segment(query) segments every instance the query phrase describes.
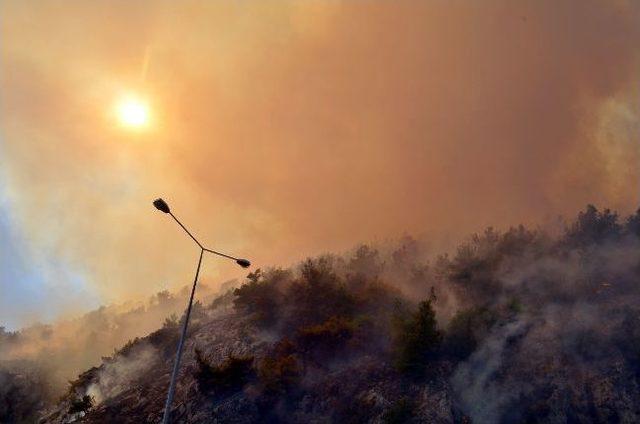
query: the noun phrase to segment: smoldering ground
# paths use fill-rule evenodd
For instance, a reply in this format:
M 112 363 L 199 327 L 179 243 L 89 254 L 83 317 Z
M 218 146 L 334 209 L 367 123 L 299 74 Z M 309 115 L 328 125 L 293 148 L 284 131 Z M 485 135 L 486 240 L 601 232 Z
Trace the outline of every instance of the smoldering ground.
M 632 329 L 639 321 L 640 295 L 637 286 L 640 257 L 640 245 L 637 231 L 638 213 L 626 220 L 626 231 L 617 222 L 617 216 L 609 213 L 600 216 L 589 208 L 578 219 L 560 242 L 540 241 L 500 263 L 494 275 L 499 284 L 499 291 L 488 294 L 491 304 L 509 304 L 519 312 L 491 329 L 472 355 L 455 370 L 452 381 L 463 409 L 468 412 L 475 422 L 495 422 L 534 419 L 551 420 L 569 416 L 573 419 L 632 420 L 627 402 L 638 397 L 633 381 L 637 371 L 637 331 Z M 608 395 L 620 399 L 609 404 L 608 410 L 593 412 L 588 404 L 602 402 Z
M 29 375 L 32 369 L 46 377 L 48 387 L 55 392 L 64 390 L 69 380 L 73 379 L 82 371 L 98 364 L 101 357 L 107 357 L 137 337 L 146 335 L 162 326 L 167 319 L 178 317 L 182 314 L 190 292 L 186 288 L 181 291 L 173 294 L 167 291 L 162 291 L 152 296 L 146 302 L 132 302 L 127 304 L 104 306 L 81 316 L 48 324 L 41 324 L 30 326 L 11 333 L 0 326 L 0 366 L 4 369 L 26 371 Z M 198 302 L 208 302 L 216 292 L 201 284 Z

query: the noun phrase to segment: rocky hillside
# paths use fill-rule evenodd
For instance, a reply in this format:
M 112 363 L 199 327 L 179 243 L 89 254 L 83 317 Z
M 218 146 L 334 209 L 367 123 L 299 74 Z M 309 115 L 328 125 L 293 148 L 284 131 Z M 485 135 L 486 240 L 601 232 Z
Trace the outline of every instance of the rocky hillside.
M 195 310 L 172 412 L 173 422 L 198 423 L 284 423 L 535 422 L 640 422 L 640 213 L 623 220 L 613 213 L 589 207 L 559 236 L 520 227 L 502 233 L 491 229 L 473 236 L 452 255 L 430 256 L 416 240 L 408 239 L 388 251 L 362 246 L 346 257 L 326 256 L 308 260 L 295 269 L 258 270 L 250 274 L 242 286 Z M 41 423 L 93 422 L 160 422 L 180 323 L 178 318 L 167 320 L 161 329 L 131 342 L 71 383 L 61 401 L 42 409 Z
M 362 354 L 356 357 L 334 358 L 326 367 L 309 364 L 304 365 L 296 355 L 282 359 L 282 342 L 268 341 L 270 335 L 262 333 L 242 314 L 231 312 L 196 323 L 187 343 L 172 416 L 176 422 L 204 423 L 303 422 L 361 422 L 365 421 L 388 422 L 396 417 L 412 416 L 420 421 L 437 422 L 451 422 L 454 418 L 446 374 L 447 363 L 437 363 L 438 370 L 426 384 L 405 379 L 392 365 L 373 355 Z M 166 328 L 134 343 L 99 367 L 90 369 L 74 381 L 66 398 L 44 416 L 41 422 L 52 423 L 73 422 L 159 422 L 164 404 L 174 350 L 178 335 L 177 328 Z M 239 373 L 228 371 L 229 362 L 250 359 L 246 369 Z M 91 399 L 83 410 L 82 399 L 88 395 Z M 205 373 L 215 367 L 212 374 Z

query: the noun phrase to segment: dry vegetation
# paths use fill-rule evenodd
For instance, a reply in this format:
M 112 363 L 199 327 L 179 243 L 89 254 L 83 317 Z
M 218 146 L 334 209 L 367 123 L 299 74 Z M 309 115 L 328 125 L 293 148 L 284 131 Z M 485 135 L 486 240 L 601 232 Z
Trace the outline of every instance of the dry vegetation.
M 192 333 L 206 335 L 216 311 L 227 310 L 238 328 L 236 338 L 252 340 L 247 346 L 261 346 L 243 355 L 226 354 L 222 359 L 197 339 L 187 379 L 197 388 L 193 409 L 224 403 L 243 395 L 252 407 L 242 406 L 235 413 L 261 417 L 262 422 L 300 422 L 320 416 L 339 422 L 360 422 L 378 419 L 387 422 L 423 421 L 433 406 L 423 399 L 425 391 L 443 395 L 441 419 L 455 421 L 470 419 L 477 422 L 630 422 L 640 419 L 640 293 L 637 282 L 640 272 L 640 213 L 621 221 L 616 214 L 589 207 L 558 237 L 520 227 L 501 232 L 491 229 L 471 237 L 451 255 L 429 256 L 415 239 L 406 238 L 395 248 L 383 253 L 370 246 L 362 246 L 346 257 L 328 255 L 304 261 L 297 270 L 270 269 L 251 272 L 242 286 L 224 293 L 210 304 L 195 306 Z M 104 375 L 109 363 L 128 363 L 143 352 L 163 364 L 173 356 L 180 320 L 175 314 L 159 330 L 124 345 L 100 369 Z M 14 407 L 2 410 L 3 417 L 27 417 L 40 400 L 15 390 L 4 396 Z M 93 399 L 80 389 L 69 407 L 92 416 Z M 369 396 L 375 386 L 384 402 Z M 2 333 L 5 339 L 21 335 Z M 422 293 L 417 298 L 406 293 Z

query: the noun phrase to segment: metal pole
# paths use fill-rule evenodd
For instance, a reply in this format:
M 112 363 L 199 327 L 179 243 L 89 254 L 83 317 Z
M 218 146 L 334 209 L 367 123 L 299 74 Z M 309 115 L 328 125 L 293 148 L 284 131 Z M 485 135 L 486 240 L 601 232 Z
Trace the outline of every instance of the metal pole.
M 198 278 L 201 266 L 204 250 L 201 245 L 200 255 L 188 306 L 177 351 L 169 389 L 166 401 L 163 419 L 163 424 L 168 424 L 170 415 L 172 402 L 175 391 L 175 387 L 185 339 L 193 301 Z

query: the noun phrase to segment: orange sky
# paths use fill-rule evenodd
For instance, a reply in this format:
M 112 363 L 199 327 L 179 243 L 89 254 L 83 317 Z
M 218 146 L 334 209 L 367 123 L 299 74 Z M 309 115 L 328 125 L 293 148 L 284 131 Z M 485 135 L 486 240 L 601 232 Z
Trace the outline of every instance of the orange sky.
M 629 212 L 640 199 L 639 91 L 640 3 L 633 1 L 381 1 L 308 1 L 159 2 L 9 1 L 0 2 L 0 159 L 2 188 L 30 258 L 44 257 L 62 262 L 83 276 L 86 285 L 105 303 L 148 294 L 160 288 L 188 282 L 198 253 L 171 222 L 150 207 L 155 196 L 163 196 L 198 236 L 216 248 L 253 259 L 257 266 L 289 263 L 310 254 L 346 249 L 357 242 L 432 231 L 457 237 L 491 224 L 500 227 L 522 222 L 541 223 L 559 214 L 571 215 L 589 202 Z M 152 105 L 153 123 L 147 132 L 128 132 L 112 121 L 113 104 L 127 90 L 144 94 Z M 245 275 L 232 264 L 208 258 L 204 275 L 211 280 Z M 55 288 L 62 276 L 45 268 L 47 284 Z

